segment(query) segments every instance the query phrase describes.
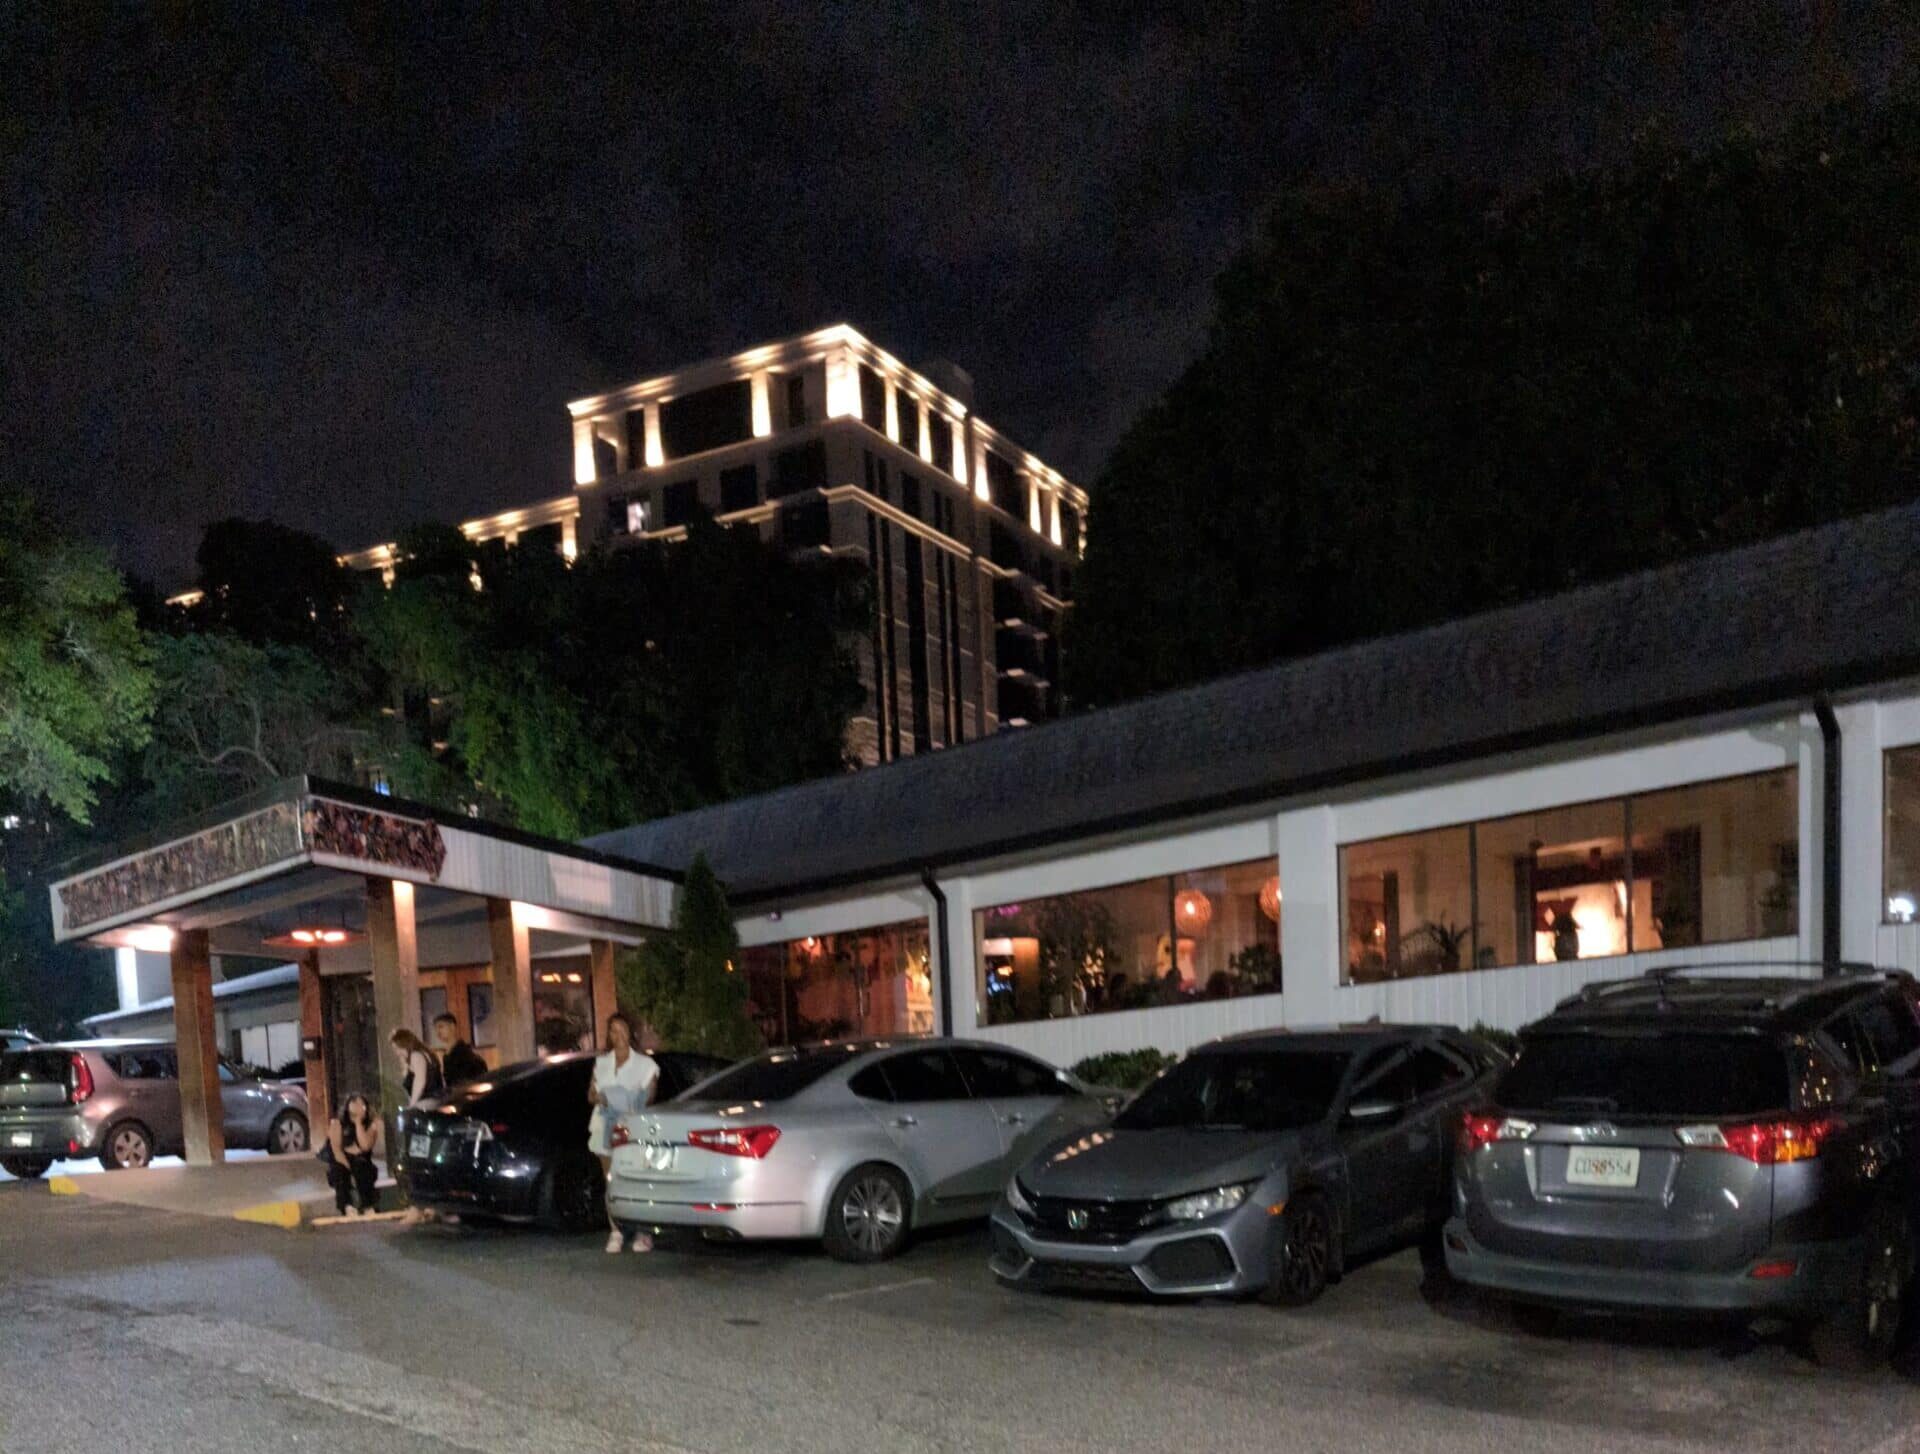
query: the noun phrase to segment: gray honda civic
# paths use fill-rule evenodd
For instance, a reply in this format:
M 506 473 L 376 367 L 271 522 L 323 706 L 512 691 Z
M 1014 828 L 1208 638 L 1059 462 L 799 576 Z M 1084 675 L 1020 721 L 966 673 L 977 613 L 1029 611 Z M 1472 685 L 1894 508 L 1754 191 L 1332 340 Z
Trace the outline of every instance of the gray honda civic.
M 1006 1284 L 1184 1295 L 1259 1294 L 1284 1306 L 1310 1303 L 1356 1259 L 1406 1246 L 1422 1245 L 1431 1267 L 1444 1265 L 1438 1234 L 1446 1213 L 1453 1138 L 1462 1115 L 1503 1062 L 1497 1051 L 1458 1030 L 1375 1024 L 1305 1033 L 1273 1031 L 1223 1039 L 1198 1048 L 1147 1088 L 1106 1127 L 1059 1138 L 1014 1173 L 992 1218 L 992 1271 Z

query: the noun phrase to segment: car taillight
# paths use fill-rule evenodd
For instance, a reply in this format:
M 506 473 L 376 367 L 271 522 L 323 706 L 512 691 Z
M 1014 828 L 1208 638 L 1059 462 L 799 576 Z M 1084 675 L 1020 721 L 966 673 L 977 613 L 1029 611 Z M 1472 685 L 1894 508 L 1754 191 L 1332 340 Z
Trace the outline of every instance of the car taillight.
M 1532 1136 L 1536 1128 L 1535 1123 L 1489 1111 L 1469 1111 L 1463 1118 L 1457 1139 L 1457 1150 L 1464 1155 L 1469 1155 L 1497 1141 L 1526 1140 Z
M 780 1129 L 769 1125 L 735 1128 L 696 1129 L 688 1132 L 688 1145 L 722 1154 L 760 1159 L 765 1157 L 780 1137 Z
M 74 1053 L 70 1055 L 71 1078 L 70 1104 L 78 1105 L 83 1103 L 91 1097 L 95 1089 L 94 1080 L 86 1060 L 82 1054 Z
M 1725 1151 L 1759 1165 L 1785 1164 L 1819 1157 L 1825 1140 L 1844 1124 L 1833 1117 L 1793 1117 L 1774 1120 L 1721 1125 L 1699 1125 L 1678 1127 L 1675 1134 L 1682 1144 L 1692 1149 Z
M 624 1122 L 615 1122 L 608 1135 L 609 1149 L 617 1148 L 633 1144 L 632 1139 Z

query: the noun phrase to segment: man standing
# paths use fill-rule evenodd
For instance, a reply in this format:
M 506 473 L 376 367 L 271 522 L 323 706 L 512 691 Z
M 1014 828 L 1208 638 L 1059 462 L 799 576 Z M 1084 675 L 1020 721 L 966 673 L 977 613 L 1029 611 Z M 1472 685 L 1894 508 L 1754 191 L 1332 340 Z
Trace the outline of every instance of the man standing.
M 435 1017 L 433 1026 L 436 1044 L 440 1051 L 444 1078 L 449 1087 L 484 1078 L 490 1070 L 483 1058 L 458 1034 L 458 1022 L 451 1013 L 443 1013 Z

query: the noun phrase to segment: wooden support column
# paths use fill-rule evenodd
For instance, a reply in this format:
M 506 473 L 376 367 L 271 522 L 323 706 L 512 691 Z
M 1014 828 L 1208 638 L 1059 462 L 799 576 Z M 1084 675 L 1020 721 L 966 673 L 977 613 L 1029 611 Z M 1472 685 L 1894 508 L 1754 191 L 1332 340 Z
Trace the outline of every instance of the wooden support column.
M 606 1022 L 619 1007 L 615 962 L 616 947 L 610 940 L 589 939 L 591 997 L 595 1022 L 592 1028 L 593 1044 L 602 1051 L 609 1048 L 606 1042 Z
M 177 930 L 171 949 L 171 975 L 176 1033 L 177 1068 L 180 1093 L 185 1158 L 189 1165 L 203 1166 L 222 1163 L 225 1149 L 223 1105 L 221 1101 L 208 933 L 204 930 Z
M 395 1030 L 403 1027 L 419 1033 L 418 955 L 414 907 L 414 887 L 410 882 L 371 877 L 367 879 L 367 920 L 377 1034 L 377 1054 L 383 1110 L 392 1133 L 391 1118 L 404 1103 L 403 1072 L 389 1039 Z
M 308 951 L 299 963 L 298 994 L 299 1026 L 311 1132 L 317 1145 L 325 1126 L 332 1117 L 329 1071 L 326 1059 L 323 990 L 319 970 L 318 949 Z M 310 1045 L 314 1047 L 316 1053 L 307 1053 Z
M 491 952 L 495 1038 L 501 1065 L 527 1060 L 536 1054 L 532 997 L 532 977 L 528 928 L 514 912 L 514 904 L 510 900 L 487 897 L 486 906 Z

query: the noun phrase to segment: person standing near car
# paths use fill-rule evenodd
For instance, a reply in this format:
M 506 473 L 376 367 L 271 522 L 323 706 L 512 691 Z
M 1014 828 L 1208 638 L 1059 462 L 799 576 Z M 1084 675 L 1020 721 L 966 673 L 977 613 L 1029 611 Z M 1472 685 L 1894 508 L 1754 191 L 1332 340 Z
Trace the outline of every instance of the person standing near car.
M 590 1147 L 600 1162 L 603 1174 L 610 1175 L 611 1149 L 608 1138 L 612 1119 L 650 1103 L 661 1073 L 657 1062 L 635 1047 L 632 1022 L 618 1010 L 609 1017 L 606 1028 L 607 1051 L 597 1058 L 587 1094 L 593 1109 L 588 1130 Z M 611 1254 L 626 1250 L 623 1232 L 610 1221 L 610 1234 L 605 1250 Z M 636 1254 L 651 1251 L 653 1244 L 650 1234 L 637 1233 L 631 1247 Z
M 402 1090 L 402 1108 L 411 1110 L 444 1093 L 445 1079 L 438 1059 L 416 1033 L 403 1026 L 395 1029 L 390 1036 L 390 1042 L 403 1067 Z M 433 1214 L 418 1207 L 409 1207 L 402 1220 L 407 1226 L 436 1219 Z
M 377 1156 L 381 1147 L 383 1135 L 382 1121 L 374 1115 L 367 1097 L 357 1091 L 348 1096 L 341 1112 L 329 1128 L 327 1142 L 328 1156 L 327 1177 L 335 1196 L 337 1213 L 350 1217 L 368 1214 L 376 1209 Z
M 433 1022 L 435 1038 L 439 1045 L 442 1071 L 445 1082 L 450 1087 L 482 1079 L 488 1074 L 488 1067 L 485 1061 L 469 1043 L 459 1035 L 457 1019 L 450 1013 L 442 1012 Z

